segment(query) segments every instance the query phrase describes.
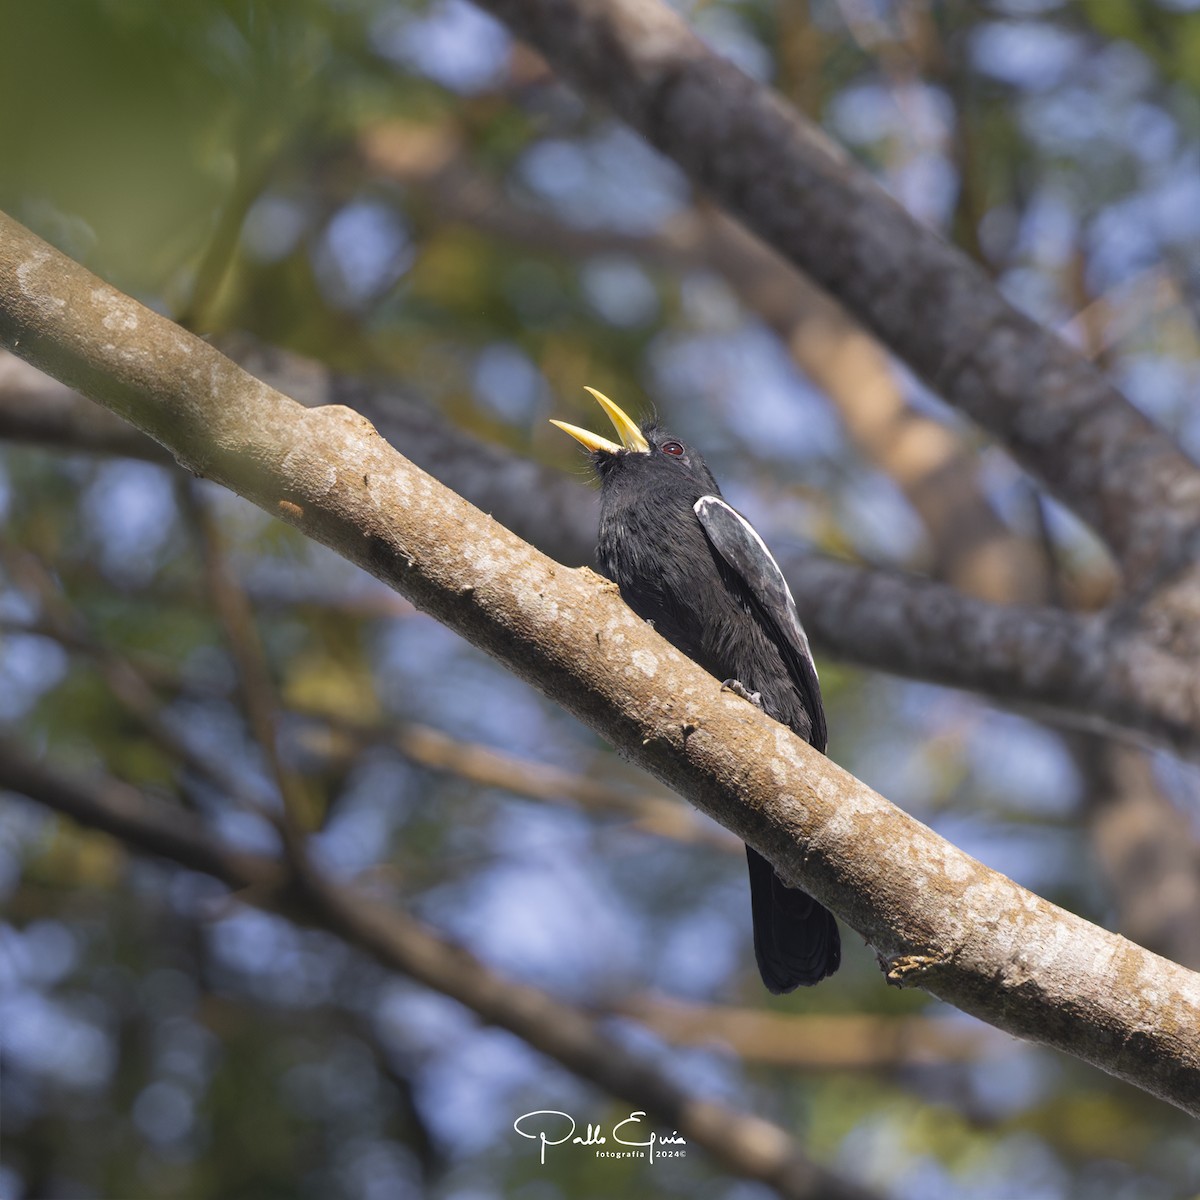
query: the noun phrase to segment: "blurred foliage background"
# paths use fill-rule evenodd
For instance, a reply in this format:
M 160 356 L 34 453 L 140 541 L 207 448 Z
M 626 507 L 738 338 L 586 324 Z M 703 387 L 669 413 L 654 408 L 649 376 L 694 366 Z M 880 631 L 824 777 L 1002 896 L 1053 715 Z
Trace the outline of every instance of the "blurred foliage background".
M 704 450 L 727 492 L 776 546 L 802 542 L 850 558 L 940 575 L 989 598 L 1097 605 L 1114 585 L 1105 555 L 1082 528 L 838 315 L 799 291 L 782 313 L 757 291 L 767 269 L 638 138 L 558 84 L 543 63 L 463 0 L 0 1 L 0 206 L 122 289 L 204 334 L 248 333 L 341 371 L 392 380 L 466 431 L 579 476 L 582 460 L 546 417 L 596 424 L 584 382 L 666 422 Z M 516 776 L 554 768 L 626 797 L 655 791 L 585 730 L 378 584 L 227 494 L 145 461 L 0 446 L 0 714 L 6 727 L 65 767 L 115 776 L 198 811 L 234 843 L 270 851 L 274 830 L 219 782 L 269 804 L 271 776 L 246 727 L 203 562 L 219 552 L 250 595 L 286 715 L 285 754 L 302 775 L 328 869 L 385 882 L 400 903 L 511 975 L 614 1014 L 614 1028 L 689 1086 L 781 1121 L 815 1157 L 892 1197 L 1180 1197 L 1200 1188 L 1200 1147 L 1186 1117 L 1080 1064 L 1012 1042 L 924 996 L 891 990 L 853 933 L 839 975 L 816 990 L 770 999 L 753 971 L 743 861 L 723 847 L 648 834 L 622 813 L 538 799 L 463 766 L 483 747 L 516 757 Z M 723 1177 L 700 1155 L 650 1168 L 562 1153 L 542 1166 L 511 1122 L 539 1107 L 610 1123 L 629 1111 L 442 997 L 381 971 L 335 939 L 231 901 L 200 877 L 141 858 L 18 797 L 0 797 L 0 1197 L 349 1197 L 759 1196 L 765 1189 Z M 909 208 L 975 257 L 1016 303 L 1075 340 L 1195 453 L 1200 436 L 1200 6 L 1188 0 L 806 0 L 701 0 L 681 6 L 705 38 L 825 126 Z M 1077 740 L 971 697 L 822 662 L 833 757 L 968 851 L 1054 901 L 1155 946 L 1155 913 L 1130 916 L 1130 880 L 1106 853 Z M 1159 755 L 1143 779 L 1173 814 L 1199 874 L 1196 770 Z M 961 494 L 935 469 L 936 430 L 967 453 L 974 506 L 988 512 L 986 535 L 961 537 Z M 708 1035 L 687 1047 L 620 1016 L 665 1000 L 688 1003 Z M 788 1022 L 742 1044 L 715 1024 L 726 1010 Z M 924 422 L 907 458 L 891 421 L 899 405 Z

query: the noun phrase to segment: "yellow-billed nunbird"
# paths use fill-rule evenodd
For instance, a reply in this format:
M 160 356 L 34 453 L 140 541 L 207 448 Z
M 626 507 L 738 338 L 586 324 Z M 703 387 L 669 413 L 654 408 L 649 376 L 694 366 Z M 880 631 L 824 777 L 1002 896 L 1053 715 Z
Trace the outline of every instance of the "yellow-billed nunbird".
M 553 422 L 589 450 L 602 488 L 598 565 L 617 584 L 626 603 L 670 642 L 713 675 L 824 752 L 827 734 L 817 673 L 791 592 L 776 562 L 751 524 L 721 498 L 718 486 L 700 454 L 652 423 L 639 427 L 612 400 L 589 388 L 616 427 L 620 444 L 564 422 Z M 786 886 L 763 857 L 747 846 L 756 960 L 765 985 L 775 994 L 816 983 L 838 969 L 841 940 L 832 914 L 804 892 Z

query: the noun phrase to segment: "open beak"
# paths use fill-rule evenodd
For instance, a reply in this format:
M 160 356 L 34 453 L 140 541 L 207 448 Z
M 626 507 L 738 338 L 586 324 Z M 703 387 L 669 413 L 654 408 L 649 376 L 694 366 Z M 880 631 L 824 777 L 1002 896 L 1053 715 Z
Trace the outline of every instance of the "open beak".
M 649 453 L 649 444 L 639 428 L 623 410 L 606 396 L 593 388 L 585 387 L 587 391 L 594 397 L 607 414 L 621 439 L 622 446 L 580 427 L 556 420 L 550 422 L 574 438 L 590 451 L 617 454 L 623 449 L 634 452 Z

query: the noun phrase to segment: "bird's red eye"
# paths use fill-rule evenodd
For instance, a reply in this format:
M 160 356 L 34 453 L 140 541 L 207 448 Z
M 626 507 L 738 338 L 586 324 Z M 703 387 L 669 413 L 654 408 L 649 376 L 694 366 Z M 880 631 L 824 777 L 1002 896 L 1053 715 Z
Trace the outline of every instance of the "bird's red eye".
M 684 453 L 684 447 L 677 441 L 668 441 L 660 447 L 662 453 L 672 456 L 682 456 Z

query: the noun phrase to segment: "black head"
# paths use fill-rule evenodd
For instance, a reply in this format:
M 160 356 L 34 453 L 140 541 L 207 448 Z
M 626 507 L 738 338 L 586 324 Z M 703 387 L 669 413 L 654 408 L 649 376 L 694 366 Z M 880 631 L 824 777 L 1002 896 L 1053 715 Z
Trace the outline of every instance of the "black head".
M 558 421 L 551 421 L 587 448 L 605 492 L 635 486 L 651 492 L 671 492 L 681 497 L 720 493 L 710 471 L 699 453 L 652 421 L 640 427 L 613 402 L 593 389 L 587 388 L 607 413 L 622 441 L 620 445 L 584 429 Z

